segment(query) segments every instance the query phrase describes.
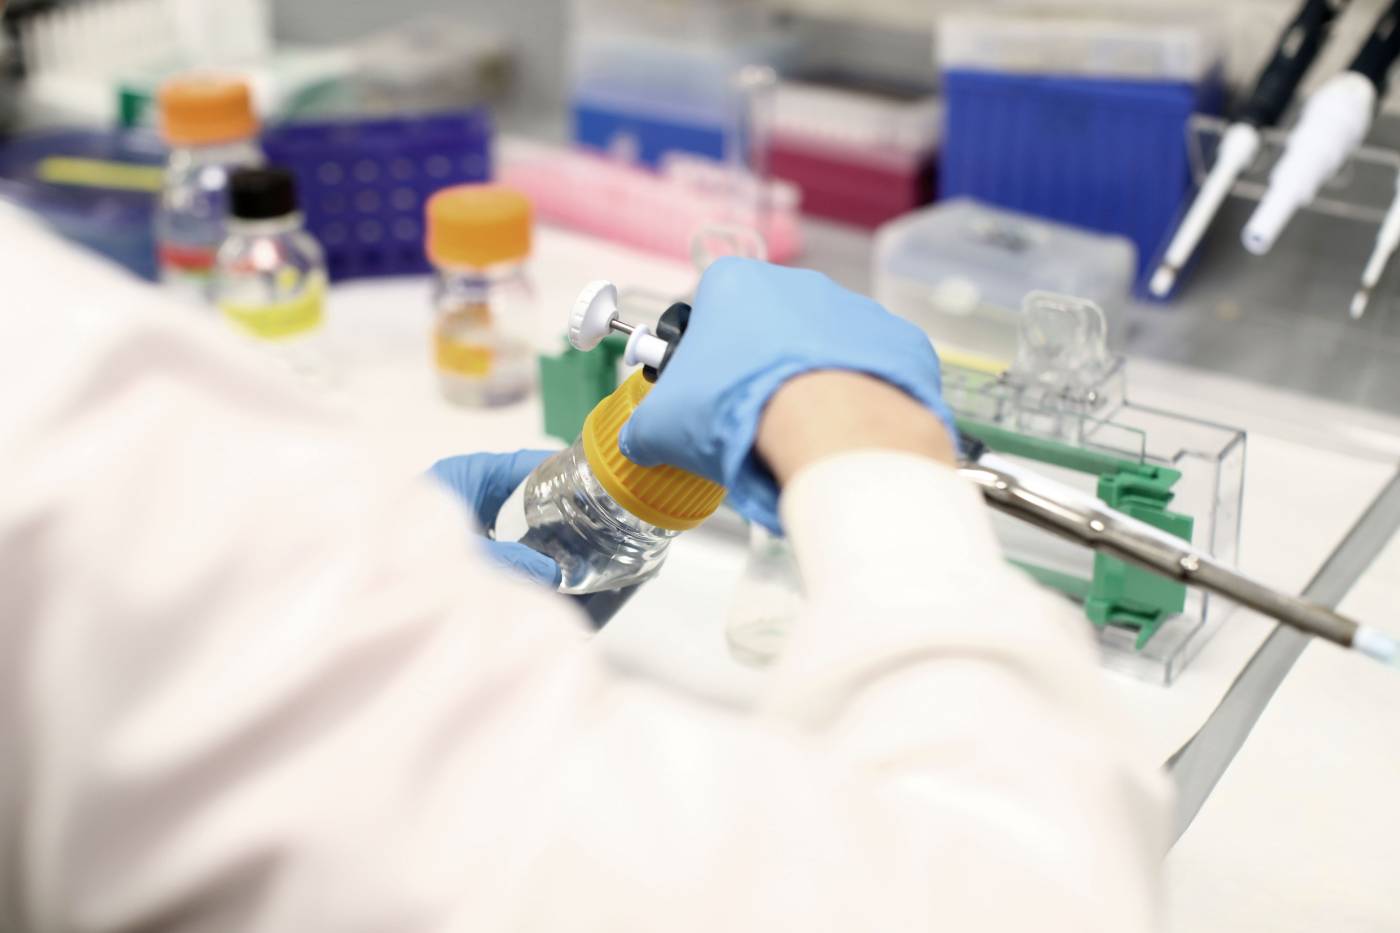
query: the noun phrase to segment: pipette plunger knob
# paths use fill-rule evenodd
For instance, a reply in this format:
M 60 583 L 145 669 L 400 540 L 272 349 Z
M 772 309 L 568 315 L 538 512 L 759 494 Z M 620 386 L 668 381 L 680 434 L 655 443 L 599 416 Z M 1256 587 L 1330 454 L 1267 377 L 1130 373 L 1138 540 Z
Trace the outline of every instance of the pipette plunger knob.
M 568 330 L 569 342 L 579 351 L 592 351 L 611 333 L 613 321 L 618 317 L 618 299 L 616 287 L 606 280 L 599 280 L 590 283 L 581 291 L 571 312 Z

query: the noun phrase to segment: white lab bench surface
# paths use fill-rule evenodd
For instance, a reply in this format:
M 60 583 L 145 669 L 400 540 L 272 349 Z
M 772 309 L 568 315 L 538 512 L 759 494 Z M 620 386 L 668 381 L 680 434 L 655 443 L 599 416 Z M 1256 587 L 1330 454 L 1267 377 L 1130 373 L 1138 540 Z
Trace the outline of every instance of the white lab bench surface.
M 1400 813 L 1396 791 L 1400 771 L 1400 672 L 1349 655 L 1326 644 L 1309 644 L 1216 789 L 1168 859 L 1171 929 L 1196 933 L 1263 933 L 1364 933 L 1400 930 Z M 1394 538 L 1341 604 L 1342 611 L 1400 636 L 1400 537 Z
M 1326 645 L 1313 645 L 1268 709 L 1258 735 L 1252 738 L 1170 860 L 1171 903 L 1180 929 L 1400 929 L 1400 904 L 1391 885 L 1400 856 L 1386 844 L 1399 837 L 1399 818 L 1373 812 L 1400 771 L 1400 735 L 1385 706 L 1400 699 L 1400 676 Z M 1243 570 L 1293 592 L 1302 590 L 1395 474 L 1400 448 L 1400 420 L 1162 363 L 1131 360 L 1128 393 L 1141 403 L 1243 428 L 1249 431 L 1241 557 Z M 426 280 L 402 279 L 337 285 L 327 310 L 335 349 L 349 366 L 337 394 L 364 416 L 375 438 L 408 470 L 420 471 L 438 457 L 471 451 L 559 445 L 543 436 L 538 399 L 494 411 L 459 411 L 438 400 L 428 359 L 430 323 Z M 725 620 L 746 553 L 746 538 L 729 528 L 690 532 L 677 539 L 666 567 L 598 637 L 619 667 L 727 703 L 744 705 L 760 689 L 764 675 L 730 660 L 724 641 Z M 1162 765 L 1200 729 L 1273 628 L 1273 622 L 1237 609 L 1175 685 L 1165 688 L 1105 674 L 1143 732 L 1145 753 Z M 531 266 L 543 314 L 557 316 L 560 330 L 578 288 L 595 277 L 677 298 L 689 292 L 697 276 L 688 266 L 566 232 L 540 228 Z M 1384 625 L 1393 620 L 1400 547 L 1394 543 L 1345 607 L 1367 622 Z M 1369 799 L 1340 787 L 1372 789 Z

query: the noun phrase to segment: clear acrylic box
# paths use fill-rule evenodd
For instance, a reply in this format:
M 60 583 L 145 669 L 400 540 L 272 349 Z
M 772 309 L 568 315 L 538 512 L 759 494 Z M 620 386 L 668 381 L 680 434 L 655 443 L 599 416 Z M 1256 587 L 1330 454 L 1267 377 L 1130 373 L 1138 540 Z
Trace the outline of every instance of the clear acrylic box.
M 1124 359 L 1102 352 L 1092 362 L 1078 357 L 1061 370 L 1020 353 L 1015 365 L 1001 373 L 956 366 L 945 367 L 944 392 L 966 437 L 999 439 L 988 446 L 1056 480 L 1105 498 L 1102 476 L 1145 476 L 1147 492 L 1163 492 L 1168 500 L 1159 507 L 1133 492 L 1122 501 L 1109 504 L 1177 533 L 1189 516 L 1191 542 L 1229 565 L 1237 562 L 1246 442 L 1244 431 L 1137 404 L 1129 398 Z M 1096 620 L 1105 666 L 1143 680 L 1168 685 L 1183 671 L 1218 627 L 1230 604 L 1199 591 L 1184 587 L 1178 612 L 1158 611 L 1150 622 L 1119 608 Z M 1142 592 L 1156 599 L 1178 585 L 1122 565 L 1014 519 L 997 514 L 993 520 L 1009 560 L 1030 570 L 1034 577 L 1088 607 L 1107 592 L 1135 607 Z M 1026 301 L 1052 299 L 1057 296 L 1031 295 Z

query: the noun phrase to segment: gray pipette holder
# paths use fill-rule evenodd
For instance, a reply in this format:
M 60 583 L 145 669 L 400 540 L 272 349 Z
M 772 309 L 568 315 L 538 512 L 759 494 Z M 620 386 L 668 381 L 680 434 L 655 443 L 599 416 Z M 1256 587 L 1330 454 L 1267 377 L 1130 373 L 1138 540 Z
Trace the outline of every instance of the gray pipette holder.
M 1363 144 L 1358 148 L 1336 176 L 1323 186 L 1316 198 L 1300 209 L 1378 227 L 1383 220 L 1395 190 L 1397 176 L 1400 172 L 1400 151 Z M 1268 188 L 1270 175 L 1286 149 L 1289 129 L 1273 128 L 1260 130 L 1261 146 L 1255 160 L 1233 185 L 1231 193 L 1238 197 L 1255 201 L 1261 200 Z M 1196 113 L 1189 121 L 1187 131 L 1188 147 L 1193 174 L 1198 185 L 1204 181 L 1214 163 L 1221 138 L 1230 124 L 1221 118 Z M 1357 256 L 1358 274 L 1367 257 Z M 1385 192 L 1384 199 L 1377 201 L 1377 191 Z

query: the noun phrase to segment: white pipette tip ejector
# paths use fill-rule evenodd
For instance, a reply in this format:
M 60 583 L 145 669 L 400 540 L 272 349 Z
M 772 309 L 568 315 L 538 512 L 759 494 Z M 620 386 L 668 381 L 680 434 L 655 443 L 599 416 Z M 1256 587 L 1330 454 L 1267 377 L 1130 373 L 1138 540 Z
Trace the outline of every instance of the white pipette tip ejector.
M 1157 297 L 1165 297 L 1174 286 L 1180 270 L 1188 262 L 1236 181 L 1255 159 L 1260 147 L 1260 135 L 1258 129 L 1246 123 L 1235 123 L 1228 127 L 1221 139 L 1215 163 L 1196 196 L 1188 212 L 1175 233 L 1161 263 L 1149 283 L 1150 292 Z
M 1258 256 L 1269 252 L 1295 213 L 1312 201 L 1323 184 L 1335 176 L 1362 141 L 1371 127 L 1378 91 L 1373 81 L 1354 71 L 1347 71 L 1331 78 L 1309 98 L 1295 128 L 1290 135 L 1286 151 L 1273 171 L 1268 190 L 1244 230 L 1242 241 L 1246 249 Z

